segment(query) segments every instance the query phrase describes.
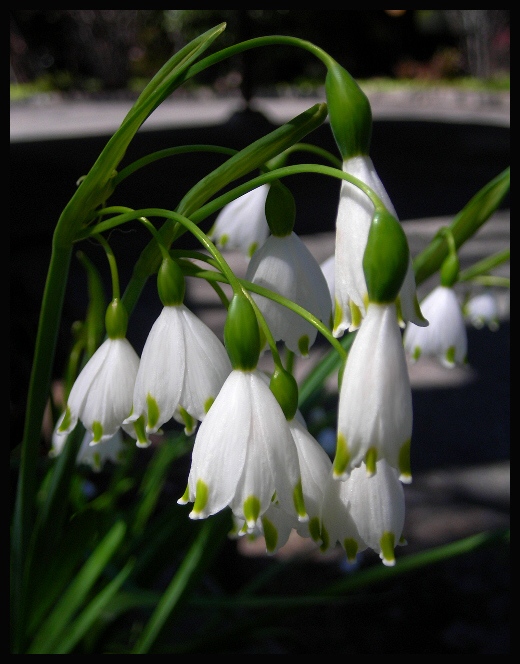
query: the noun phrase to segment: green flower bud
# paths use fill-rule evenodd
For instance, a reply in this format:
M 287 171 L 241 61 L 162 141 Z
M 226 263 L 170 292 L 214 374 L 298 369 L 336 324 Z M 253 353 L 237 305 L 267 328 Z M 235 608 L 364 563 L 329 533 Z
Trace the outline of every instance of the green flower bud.
M 256 368 L 260 354 L 260 332 L 255 312 L 250 302 L 244 294 L 235 294 L 228 309 L 224 330 L 224 342 L 230 358 L 233 369 L 246 370 L 252 370 Z
M 379 303 L 390 303 L 396 300 L 404 280 L 409 264 L 409 250 L 407 238 L 399 221 L 389 212 L 385 210 L 376 210 L 371 223 L 363 259 L 363 268 L 370 302 Z
M 185 281 L 183 273 L 178 264 L 172 258 L 164 258 L 158 271 L 157 282 L 159 296 L 164 306 L 175 306 L 183 303 L 185 292 Z
M 369 151 L 372 131 L 372 116 L 371 107 L 368 99 L 357 83 L 346 70 L 333 60 L 333 64 L 328 67 L 325 84 L 327 103 L 331 128 L 343 160 L 362 155 L 368 155 Z
M 290 235 L 294 227 L 296 212 L 296 208 L 294 198 L 290 190 L 283 184 L 279 181 L 273 181 L 269 189 L 265 205 L 265 214 L 271 232 L 274 236 L 283 237 Z
M 451 287 L 457 282 L 459 274 L 460 264 L 457 254 L 452 252 L 448 256 L 443 262 L 440 271 L 440 281 L 442 286 Z
M 293 419 L 296 413 L 298 405 L 298 385 L 293 375 L 281 368 L 277 367 L 272 376 L 270 382 L 270 388 L 281 407 L 288 422 Z
M 128 322 L 128 314 L 124 305 L 118 298 L 114 298 L 108 306 L 105 315 L 105 323 L 107 334 L 110 339 L 124 338 L 126 334 Z

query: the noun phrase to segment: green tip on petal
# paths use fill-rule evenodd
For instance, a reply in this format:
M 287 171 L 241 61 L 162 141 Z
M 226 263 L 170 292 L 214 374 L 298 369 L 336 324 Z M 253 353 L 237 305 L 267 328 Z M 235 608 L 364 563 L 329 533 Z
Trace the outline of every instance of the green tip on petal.
M 308 335 L 304 335 L 298 339 L 298 347 L 300 352 L 303 357 L 308 357 L 309 353 L 309 339 Z
M 333 464 L 333 474 L 336 479 L 344 476 L 351 457 L 346 438 L 342 433 L 339 433 L 337 437 L 335 458 Z
M 208 501 L 209 493 L 209 487 L 203 480 L 199 479 L 196 486 L 196 493 L 195 500 L 192 512 L 190 513 L 190 517 L 195 518 L 201 518 Z
M 399 478 L 401 482 L 407 484 L 411 483 L 412 479 L 411 466 L 411 441 L 409 438 L 402 446 L 399 452 L 398 464 L 398 468 L 400 473 L 400 478 Z
M 137 437 L 137 441 L 136 443 L 137 447 L 144 448 L 149 447 L 151 443 L 146 433 L 145 426 L 144 417 L 140 416 L 138 419 L 133 422 L 133 427 Z
M 355 329 L 359 328 L 362 322 L 362 316 L 361 309 L 350 299 L 349 305 L 351 312 L 351 329 Z M 365 304 L 365 309 L 368 305 L 368 294 L 366 297 L 367 302 Z
M 258 247 L 258 242 L 254 242 L 249 245 L 247 253 L 249 258 L 251 258 L 257 249 Z
M 353 563 L 356 561 L 356 557 L 358 552 L 358 545 L 357 541 L 352 538 L 346 538 L 343 542 L 343 547 L 346 553 L 349 563 Z
M 247 523 L 250 527 L 254 526 L 260 515 L 261 503 L 257 496 L 251 495 L 244 501 L 243 505 L 244 517 Z
M 204 412 L 207 414 L 213 403 L 215 399 L 214 397 L 209 397 L 204 403 Z
M 293 501 L 296 511 L 298 515 L 298 519 L 300 522 L 307 521 L 308 517 L 305 506 L 303 494 L 301 478 L 300 478 L 293 491 Z
M 422 353 L 422 351 L 420 347 L 415 345 L 412 356 L 413 361 L 417 361 L 420 357 Z
M 183 505 L 187 504 L 189 501 L 189 485 L 188 485 L 185 490 L 183 494 L 177 501 L 178 504 Z
M 71 412 L 69 406 L 67 405 L 65 413 L 64 418 L 58 429 L 58 432 L 62 432 L 60 433 L 66 432 L 70 429 L 72 417 L 71 416 Z
M 229 241 L 229 237 L 227 234 L 223 234 L 219 239 L 219 245 L 223 248 L 227 245 Z
M 308 526 L 310 535 L 312 539 L 316 542 L 322 541 L 321 526 L 320 520 L 317 516 L 310 519 Z
M 186 435 L 191 435 L 195 429 L 196 425 L 196 420 L 183 408 L 179 406 L 179 412 L 184 424 L 184 428 Z
M 99 443 L 103 435 L 103 428 L 102 424 L 98 421 L 94 421 L 92 425 L 92 430 L 93 436 L 92 443 L 94 444 Z
M 381 557 L 384 564 L 388 566 L 395 566 L 395 556 L 394 552 L 395 544 L 395 537 L 394 533 L 387 531 L 383 533 L 383 534 L 380 540 L 381 553 Z
M 337 299 L 335 297 L 334 312 L 333 327 L 333 331 L 335 332 L 342 322 L 343 317 L 343 313 L 340 305 Z
M 278 540 L 278 532 L 275 526 L 269 519 L 264 516 L 262 520 L 263 529 L 266 546 L 267 553 L 275 553 Z
M 455 361 L 456 351 L 455 346 L 450 346 L 447 350 L 445 354 L 445 358 L 447 363 L 453 366 L 455 365 Z
M 376 465 L 378 454 L 376 447 L 370 447 L 365 456 L 365 460 L 366 470 L 367 476 L 373 476 L 376 472 Z
M 327 530 L 326 529 L 322 523 L 320 531 L 321 543 L 320 547 L 319 547 L 321 552 L 325 552 L 330 546 L 330 537 Z
M 146 398 L 148 415 L 147 428 L 151 430 L 155 428 L 159 420 L 160 412 L 159 407 L 156 400 L 148 393 Z

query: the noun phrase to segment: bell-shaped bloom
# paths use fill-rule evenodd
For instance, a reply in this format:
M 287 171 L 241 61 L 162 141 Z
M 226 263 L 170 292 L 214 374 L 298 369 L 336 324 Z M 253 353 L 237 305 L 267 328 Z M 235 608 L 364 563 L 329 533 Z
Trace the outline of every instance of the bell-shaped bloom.
M 92 434 L 88 431 L 85 432 L 81 445 L 76 458 L 77 465 L 89 465 L 93 471 L 100 472 L 104 466 L 105 462 L 110 461 L 115 464 L 120 463 L 123 458 L 125 450 L 125 445 L 120 428 L 112 437 L 107 440 L 97 443 L 92 443 Z M 55 428 L 52 438 L 51 450 L 49 452 L 49 456 L 53 458 L 57 457 L 62 452 L 68 438 L 68 434 L 60 434 Z
M 223 207 L 217 217 L 208 235 L 221 250 L 239 250 L 250 258 L 258 247 L 262 245 L 269 235 L 269 228 L 265 213 L 265 204 L 270 185 L 264 184 L 244 194 Z
M 333 333 L 338 338 L 347 330 L 357 329 L 366 313 L 368 301 L 367 287 L 363 267 L 363 259 L 374 207 L 367 195 L 354 185 L 342 179 L 336 223 L 335 274 L 335 315 Z M 374 190 L 389 211 L 397 218 L 394 208 L 369 156 L 364 155 L 351 158 L 343 161 L 343 171 L 357 178 Z M 412 321 L 417 325 L 428 324 L 422 317 L 417 300 L 414 273 L 410 256 L 408 268 L 399 296 L 400 312 L 403 321 Z
M 295 233 L 291 231 L 290 235 L 280 237 L 271 235 L 252 257 L 246 272 L 246 280 L 273 291 L 292 301 L 307 310 L 326 325 L 330 323 L 332 304 L 326 279 L 318 263 L 304 243 Z M 263 296 L 251 293 L 261 311 L 276 341 L 282 340 L 289 349 L 299 356 L 307 356 L 309 349 L 315 341 L 317 334 L 316 328 L 301 316 L 283 305 Z
M 289 513 L 281 507 L 276 497 L 253 529 L 249 531 L 244 520 L 234 518 L 234 526 L 231 535 L 235 537 L 247 534 L 254 537 L 263 536 L 265 540 L 267 554 L 274 554 L 287 543 L 292 530 L 296 530 L 300 536 L 305 538 L 310 537 L 317 543 L 321 543 L 321 533 L 320 520 L 325 487 L 331 473 L 332 463 L 329 457 L 323 448 L 308 430 L 301 413 L 298 411 L 293 419 L 287 422 L 297 449 L 301 475 L 302 491 L 306 510 L 309 520 L 301 522 L 293 513 Z
M 429 321 L 429 326 L 424 328 L 409 324 L 404 332 L 404 347 L 412 362 L 417 361 L 422 355 L 436 358 L 446 367 L 450 368 L 465 363 L 467 355 L 467 332 L 460 303 L 453 288 L 440 285 L 431 291 L 421 303 L 421 309 Z
M 281 508 L 301 521 L 307 519 L 302 492 L 301 477 L 297 449 L 281 407 L 258 369 L 248 371 L 232 370 L 209 411 L 199 427 L 195 439 L 187 488 L 179 503 L 194 502 L 190 517 L 194 519 L 205 518 L 229 506 L 237 518 L 245 521 L 250 532 L 254 529 L 275 498 Z
M 372 474 L 376 472 L 375 460 L 384 459 L 399 471 L 401 482 L 410 483 L 411 476 L 409 455 L 413 421 L 411 387 L 395 304 L 382 304 L 370 303 L 364 320 L 358 331 L 347 358 L 340 389 L 338 412 L 338 430 L 336 452 L 333 466 L 335 478 L 346 479 L 353 470 L 365 461 L 367 473 Z
M 134 386 L 140 362 L 137 354 L 130 343 L 126 338 L 107 338 L 95 352 L 80 373 L 71 389 L 65 410 L 57 424 L 57 429 L 60 434 L 67 434 L 73 430 L 79 419 L 90 434 L 94 444 L 108 440 L 118 431 L 131 411 Z
M 395 565 L 394 547 L 405 542 L 402 537 L 405 515 L 405 506 L 404 491 L 396 470 L 383 459 L 376 461 L 377 471 L 373 476 L 368 475 L 364 464 L 353 470 L 349 478 L 344 481 L 334 480 L 331 475 L 325 489 L 322 514 L 322 552 L 339 542 L 345 551 L 349 562 L 354 562 L 357 554 L 369 548 L 378 553 L 383 563 L 388 566 Z
M 172 418 L 181 419 L 181 408 L 198 421 L 203 419 L 231 371 L 231 364 L 224 346 L 215 333 L 183 304 L 164 307 L 151 328 L 143 349 L 133 392 L 133 410 L 131 416 L 124 422 L 128 425 L 144 416 L 146 434 L 157 432 L 161 426 Z
M 471 325 L 477 329 L 481 329 L 487 326 L 491 331 L 495 331 L 500 327 L 499 318 L 499 311 L 498 302 L 495 294 L 488 290 L 473 296 L 467 301 L 463 307 L 463 314 L 465 318 Z

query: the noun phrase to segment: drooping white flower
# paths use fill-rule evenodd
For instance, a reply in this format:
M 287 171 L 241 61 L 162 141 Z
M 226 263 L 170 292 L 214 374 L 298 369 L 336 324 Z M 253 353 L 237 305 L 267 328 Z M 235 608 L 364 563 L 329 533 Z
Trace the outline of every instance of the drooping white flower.
M 360 467 L 354 469 L 347 480 L 339 481 L 330 476 L 325 491 L 322 514 L 322 552 L 339 542 L 346 552 L 349 561 L 354 562 L 357 554 L 370 547 L 379 554 L 383 563 L 388 566 L 395 565 L 394 547 L 403 543 L 402 537 L 405 515 L 405 504 L 403 487 L 396 470 L 383 459 L 376 461 L 376 473 L 371 477 L 362 463 Z
M 205 518 L 229 506 L 237 518 L 246 522 L 249 530 L 254 529 L 275 498 L 283 510 L 301 520 L 307 519 L 302 493 L 301 478 L 297 449 L 281 407 L 258 370 L 232 370 L 212 406 L 197 430 L 186 492 L 178 503 L 194 502 L 190 517 L 194 519 Z
M 366 313 L 368 301 L 367 287 L 363 267 L 363 258 L 373 213 L 373 205 L 368 197 L 356 186 L 343 180 L 341 184 L 340 195 L 336 222 L 335 277 L 335 315 L 333 333 L 338 338 L 347 330 L 357 329 Z M 397 218 L 393 205 L 379 177 L 369 156 L 363 155 L 350 158 L 343 162 L 343 171 L 357 178 L 374 190 L 389 211 Z M 410 256 L 408 268 L 399 296 L 400 306 L 400 314 L 404 322 L 412 321 L 417 325 L 426 325 L 417 302 L 414 273 Z
M 144 346 L 133 392 L 133 412 L 125 423 L 130 424 L 144 416 L 146 434 L 157 432 L 162 425 L 173 417 L 180 418 L 180 407 L 197 420 L 202 421 L 231 370 L 231 364 L 224 346 L 215 333 L 183 304 L 164 306 L 159 316 L 153 324 Z
M 477 329 L 481 329 L 486 326 L 492 331 L 496 331 L 499 327 L 499 310 L 497 298 L 491 291 L 487 290 L 470 298 L 463 307 L 463 314 L 468 321 Z
M 139 358 L 129 341 L 125 338 L 107 338 L 92 356 L 78 376 L 71 390 L 65 410 L 57 424 L 57 429 L 60 434 L 67 434 L 73 430 L 79 419 L 91 435 L 94 444 L 108 440 L 117 432 L 131 411 L 134 387 L 139 365 Z
M 450 368 L 465 363 L 467 354 L 467 333 L 460 303 L 453 288 L 440 285 L 431 291 L 421 303 L 421 309 L 430 322 L 429 327 L 418 327 L 412 324 L 407 325 L 404 335 L 404 348 L 414 363 L 422 356 L 436 357 L 443 365 Z
M 248 529 L 245 519 L 239 519 L 234 515 L 234 526 L 229 536 L 238 537 L 247 534 L 254 537 L 264 536 L 266 547 L 266 552 L 271 555 L 277 553 L 287 542 L 293 529 L 303 538 L 311 537 L 316 543 L 321 543 L 321 529 L 320 522 L 324 492 L 329 477 L 331 473 L 332 463 L 326 452 L 308 430 L 301 413 L 297 411 L 296 416 L 288 422 L 291 433 L 297 448 L 301 475 L 302 491 L 306 510 L 309 520 L 301 522 L 293 513 L 289 513 L 281 507 L 278 501 L 274 499 L 266 511 L 258 521 L 253 529 Z
M 336 453 L 334 461 L 334 476 L 345 480 L 353 470 L 365 462 L 367 472 L 374 474 L 376 470 L 375 461 L 382 458 L 399 471 L 401 482 L 411 482 L 409 455 L 413 418 L 411 389 L 400 328 L 397 320 L 396 305 L 369 303 L 366 315 L 349 352 L 340 388 L 338 412 L 338 431 Z
M 246 274 L 246 280 L 273 291 L 303 307 L 327 325 L 330 321 L 332 304 L 326 279 L 318 263 L 304 243 L 295 233 L 282 237 L 271 235 L 255 253 L 251 259 Z M 307 356 L 309 349 L 315 341 L 317 334 L 316 328 L 301 316 L 282 305 L 268 298 L 252 293 L 252 295 L 265 318 L 275 340 L 282 340 L 291 351 L 301 356 Z
M 262 245 L 269 235 L 269 228 L 265 213 L 265 204 L 270 185 L 265 183 L 232 201 L 223 207 L 217 217 L 208 235 L 220 249 L 229 250 L 238 250 L 251 257 L 258 247 Z
M 76 463 L 88 465 L 96 472 L 100 472 L 106 461 L 110 461 L 114 463 L 120 463 L 124 454 L 125 446 L 120 428 L 111 438 L 98 443 L 92 444 L 92 433 L 86 430 L 76 458 Z M 62 452 L 68 438 L 68 434 L 59 433 L 56 428 L 53 433 L 51 450 L 49 452 L 49 456 L 53 458 L 57 457 Z

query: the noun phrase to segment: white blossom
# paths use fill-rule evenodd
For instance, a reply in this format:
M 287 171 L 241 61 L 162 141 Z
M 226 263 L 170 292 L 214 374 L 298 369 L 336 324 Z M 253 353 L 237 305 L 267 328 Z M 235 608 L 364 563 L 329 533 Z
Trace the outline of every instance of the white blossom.
M 203 419 L 231 370 L 231 364 L 224 346 L 212 330 L 184 305 L 165 306 L 151 328 L 143 349 L 133 393 L 133 413 L 125 422 L 128 426 L 144 415 L 146 434 L 154 433 L 171 418 L 180 419 L 180 407 L 197 420 Z
M 270 185 L 264 184 L 235 199 L 223 207 L 217 217 L 208 235 L 220 249 L 229 250 L 238 250 L 250 257 L 262 245 L 269 235 L 269 228 L 265 213 L 265 204 Z
M 66 409 L 57 423 L 58 433 L 68 434 L 73 430 L 79 419 L 92 436 L 92 442 L 96 444 L 110 439 L 119 429 L 131 411 L 134 386 L 139 365 L 139 358 L 129 341 L 125 338 L 107 338 L 91 357 L 75 381 L 67 401 Z
M 409 452 L 413 421 L 411 388 L 400 328 L 398 323 L 395 304 L 384 305 L 369 303 L 366 315 L 349 352 L 340 388 L 338 412 L 338 431 L 334 470 L 335 477 L 346 479 L 353 469 L 365 462 L 367 472 L 374 473 L 376 469 L 374 461 L 382 458 L 399 471 L 402 482 L 410 482 Z
M 251 259 L 246 272 L 246 280 L 273 291 L 281 295 L 307 310 L 326 325 L 330 323 L 332 304 L 327 282 L 318 263 L 304 243 L 295 233 L 282 237 L 271 235 L 255 253 Z M 284 306 L 266 297 L 252 293 L 253 297 L 265 318 L 275 340 L 282 340 L 289 349 L 299 356 L 306 356 L 317 335 L 317 329 L 300 315 Z
M 494 293 L 488 290 L 473 296 L 469 299 L 463 307 L 463 316 L 477 329 L 481 329 L 487 326 L 490 330 L 495 331 L 499 328 L 499 310 L 497 298 Z
M 335 316 L 333 333 L 337 337 L 343 336 L 344 331 L 357 329 L 366 313 L 368 298 L 367 288 L 363 267 L 363 258 L 374 208 L 368 196 L 357 187 L 342 179 L 336 223 L 335 274 Z M 374 190 L 388 210 L 397 218 L 397 214 L 369 156 L 365 155 L 351 158 L 343 162 L 343 171 L 357 178 Z M 412 260 L 410 256 L 408 268 L 399 296 L 400 314 L 404 322 L 411 321 L 418 325 L 427 325 L 421 314 L 417 300 Z
M 412 362 L 416 361 L 422 356 L 428 356 L 436 358 L 445 366 L 450 368 L 465 363 L 467 354 L 467 333 L 460 303 L 453 288 L 439 285 L 421 302 L 421 308 L 429 322 L 429 327 L 418 327 L 412 324 L 407 325 L 404 335 L 404 346 Z

